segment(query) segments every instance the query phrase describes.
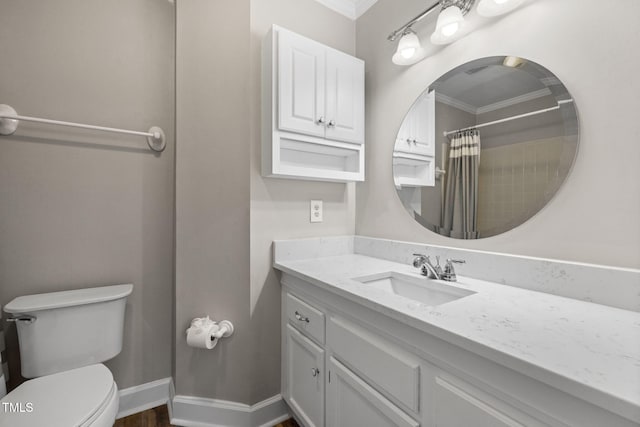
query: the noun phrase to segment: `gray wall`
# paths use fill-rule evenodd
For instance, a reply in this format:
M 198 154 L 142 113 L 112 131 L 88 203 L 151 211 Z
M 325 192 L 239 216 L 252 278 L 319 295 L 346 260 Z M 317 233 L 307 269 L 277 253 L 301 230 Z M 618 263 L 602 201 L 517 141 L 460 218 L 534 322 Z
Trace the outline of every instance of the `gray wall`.
M 384 41 L 387 34 L 424 9 L 423 0 L 379 0 L 357 23 L 357 54 L 367 62 L 367 181 L 357 187 L 357 234 L 451 246 L 637 268 L 640 264 L 640 201 L 638 186 L 640 170 L 637 166 L 640 157 L 639 130 L 635 125 L 640 104 L 640 83 L 635 72 L 640 66 L 640 56 L 630 54 L 629 47 L 640 42 L 640 38 L 635 19 L 640 13 L 640 1 L 621 0 L 616 3 L 626 13 L 622 16 L 596 2 L 539 0 L 531 2 L 509 15 L 495 20 L 412 67 L 397 67 L 390 60 L 397 45 Z M 575 99 L 581 122 L 581 141 L 575 165 L 566 182 L 549 204 L 526 223 L 502 235 L 476 241 L 463 241 L 445 238 L 428 231 L 407 217 L 393 186 L 389 154 L 402 119 L 417 95 L 446 71 L 475 58 L 505 54 L 522 56 L 543 65 L 560 78 Z M 434 25 L 434 17 L 416 28 L 421 37 L 427 38 Z M 593 29 L 612 21 L 618 22 L 607 38 Z
M 127 305 L 123 353 L 108 363 L 120 388 L 170 376 L 172 341 L 164 331 L 172 330 L 173 286 L 174 118 L 174 9 L 171 4 L 154 0 L 101 2 L 81 0 L 61 0 L 54 2 L 3 0 L 0 22 L 0 102 L 12 105 L 20 114 L 146 131 L 152 125 L 163 127 L 168 139 L 167 149 L 159 156 L 152 155 L 142 138 L 23 123 L 13 136 L 0 136 L 0 306 L 21 295 L 120 283 L 134 283 L 134 289 Z M 18 368 L 15 335 L 9 339 L 12 369 Z
M 249 320 L 249 107 L 249 0 L 189 0 L 177 2 L 176 135 L 178 142 L 176 156 L 176 299 L 175 362 L 174 377 L 177 394 L 249 403 L 251 390 L 251 366 L 253 343 Z M 235 334 L 210 351 L 186 347 L 185 333 L 191 318 L 209 315 L 218 320 L 227 319 L 233 322 L 236 329 Z
M 355 22 L 321 5 L 313 0 L 251 0 L 251 163 L 250 168 L 251 190 L 251 250 L 250 254 L 251 274 L 251 326 L 255 344 L 253 368 L 254 391 L 251 402 L 257 402 L 280 392 L 280 289 L 279 278 L 271 267 L 272 261 L 271 247 L 273 239 L 281 239 L 330 235 L 355 234 L 355 184 L 328 183 L 270 178 L 263 178 L 260 173 L 261 142 L 260 137 L 260 77 L 261 43 L 273 23 L 353 55 L 355 48 Z M 324 222 L 311 224 L 309 220 L 309 203 L 311 199 L 323 199 Z
M 191 0 L 177 3 L 177 155 L 176 256 L 176 282 L 175 381 L 177 394 L 220 399 L 252 404 L 278 394 L 280 389 L 280 284 L 272 268 L 271 243 L 276 238 L 354 233 L 355 197 L 353 185 L 262 178 L 260 174 L 260 89 L 261 43 L 273 23 L 278 24 L 350 53 L 355 50 L 355 23 L 311 0 L 253 0 L 233 1 Z M 211 351 L 196 350 L 186 346 L 184 333 L 192 317 L 206 315 L 232 320 L 236 333 Z M 308 207 L 311 198 L 324 199 L 324 223 L 310 225 Z

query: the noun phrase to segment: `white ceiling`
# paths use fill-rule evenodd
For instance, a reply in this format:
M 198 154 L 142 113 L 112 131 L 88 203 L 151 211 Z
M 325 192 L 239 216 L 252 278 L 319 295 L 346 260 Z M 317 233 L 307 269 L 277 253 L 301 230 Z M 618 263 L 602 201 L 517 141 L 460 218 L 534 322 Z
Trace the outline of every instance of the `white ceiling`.
M 527 72 L 497 64 L 493 64 L 464 72 L 455 73 L 445 80 L 441 79 L 435 84 L 437 92 L 459 101 L 476 109 L 480 108 L 523 96 L 523 94 L 531 94 L 540 91 L 541 97 L 551 93 L 539 79 Z
M 353 20 L 358 18 L 377 2 L 377 0 L 316 0 L 316 1 L 333 10 Z

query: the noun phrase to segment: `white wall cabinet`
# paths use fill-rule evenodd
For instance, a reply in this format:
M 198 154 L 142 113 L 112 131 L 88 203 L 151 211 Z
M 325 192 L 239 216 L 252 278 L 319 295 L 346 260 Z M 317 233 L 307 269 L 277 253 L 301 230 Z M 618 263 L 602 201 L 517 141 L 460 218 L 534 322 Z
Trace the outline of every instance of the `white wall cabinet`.
M 301 425 L 308 427 L 351 427 L 356 426 L 379 427 L 572 427 L 633 427 L 635 423 L 528 376 L 406 325 L 376 311 L 285 273 L 282 278 L 282 337 L 283 396 Z
M 394 180 L 397 188 L 408 187 L 414 187 L 435 186 L 435 92 L 431 91 L 420 96 L 413 105 L 403 121 L 394 146 L 393 160 L 394 170 Z
M 263 124 L 262 135 L 263 147 L 262 158 L 263 175 L 273 177 L 336 181 L 362 181 L 364 177 L 364 65 L 363 61 L 277 26 L 274 26 L 263 44 L 263 94 L 262 98 Z

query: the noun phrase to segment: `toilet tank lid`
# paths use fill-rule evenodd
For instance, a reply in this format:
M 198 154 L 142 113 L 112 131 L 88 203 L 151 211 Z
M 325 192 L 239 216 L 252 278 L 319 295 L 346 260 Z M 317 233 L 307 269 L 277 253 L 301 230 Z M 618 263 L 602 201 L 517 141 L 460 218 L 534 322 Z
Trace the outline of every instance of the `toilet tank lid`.
M 17 297 L 3 307 L 5 312 L 14 314 L 31 312 L 80 305 L 90 304 L 124 298 L 131 294 L 133 287 L 132 283 L 117 285 L 98 287 L 56 292 L 46 293 Z

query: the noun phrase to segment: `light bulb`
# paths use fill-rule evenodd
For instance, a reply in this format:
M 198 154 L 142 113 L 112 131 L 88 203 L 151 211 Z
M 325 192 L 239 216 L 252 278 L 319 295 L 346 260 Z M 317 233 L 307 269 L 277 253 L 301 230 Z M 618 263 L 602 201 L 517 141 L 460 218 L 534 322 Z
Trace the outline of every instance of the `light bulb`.
M 464 22 L 464 18 L 461 9 L 456 6 L 450 6 L 440 12 L 437 19 L 436 28 L 431 37 L 431 42 L 435 44 L 447 44 L 452 42 L 455 40 L 453 36 L 460 30 Z
M 447 37 L 451 36 L 457 32 L 459 28 L 459 23 L 455 22 L 444 26 L 441 30 L 442 34 Z
M 413 48 L 407 48 L 400 51 L 400 54 L 403 58 L 408 59 L 414 56 L 415 53 L 417 49 Z

